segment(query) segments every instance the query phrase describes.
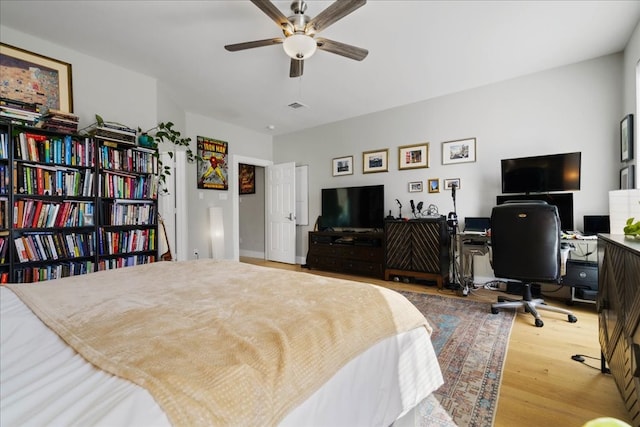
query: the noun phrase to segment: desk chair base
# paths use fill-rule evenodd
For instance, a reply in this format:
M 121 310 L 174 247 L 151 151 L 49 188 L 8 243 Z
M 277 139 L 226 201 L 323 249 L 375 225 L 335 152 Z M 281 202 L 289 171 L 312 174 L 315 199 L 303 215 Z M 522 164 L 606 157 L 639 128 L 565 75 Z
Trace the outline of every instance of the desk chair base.
M 497 303 L 492 304 L 491 309 L 491 314 L 497 314 L 500 308 L 518 308 L 523 307 L 525 311 L 531 313 L 535 319 L 535 326 L 540 327 L 545 326 L 536 308 L 559 313 L 566 314 L 570 323 L 574 323 L 578 321 L 573 313 L 569 310 L 552 306 L 546 305 L 543 299 L 537 298 L 532 298 L 530 284 L 524 284 L 523 298 L 520 300 L 514 300 L 502 297 L 499 297 Z

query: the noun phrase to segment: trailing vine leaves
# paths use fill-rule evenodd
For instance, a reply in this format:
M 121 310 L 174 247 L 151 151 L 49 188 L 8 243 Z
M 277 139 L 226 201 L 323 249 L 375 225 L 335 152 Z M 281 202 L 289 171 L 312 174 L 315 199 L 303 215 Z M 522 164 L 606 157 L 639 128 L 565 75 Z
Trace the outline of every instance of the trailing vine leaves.
M 185 147 L 186 159 L 190 164 L 197 160 L 202 160 L 200 156 L 194 153 L 190 146 L 191 138 L 187 137 L 183 137 L 180 131 L 174 129 L 174 122 L 161 122 L 155 127 L 143 133 L 139 127 L 138 130 L 142 135 L 148 135 L 152 137 L 156 145 L 164 143 L 170 143 L 178 147 Z M 171 174 L 171 167 L 163 164 L 158 156 L 159 173 L 158 174 L 159 182 L 162 188 L 162 193 L 169 193 L 165 186 L 166 182 L 166 177 Z M 168 156 L 173 159 L 174 151 L 167 151 Z

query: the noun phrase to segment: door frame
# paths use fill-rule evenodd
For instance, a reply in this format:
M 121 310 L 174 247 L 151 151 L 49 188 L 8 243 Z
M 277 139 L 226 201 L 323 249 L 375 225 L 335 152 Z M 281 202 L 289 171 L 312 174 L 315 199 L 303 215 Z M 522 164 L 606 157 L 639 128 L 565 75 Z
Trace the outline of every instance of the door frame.
M 233 260 L 239 261 L 239 238 L 239 191 L 236 190 L 231 192 L 232 208 L 232 234 Z M 230 183 L 238 183 L 239 177 L 238 171 L 240 163 L 264 167 L 270 166 L 274 164 L 272 160 L 268 160 L 237 155 L 232 155 L 232 174 Z M 237 185 L 232 187 L 237 189 Z

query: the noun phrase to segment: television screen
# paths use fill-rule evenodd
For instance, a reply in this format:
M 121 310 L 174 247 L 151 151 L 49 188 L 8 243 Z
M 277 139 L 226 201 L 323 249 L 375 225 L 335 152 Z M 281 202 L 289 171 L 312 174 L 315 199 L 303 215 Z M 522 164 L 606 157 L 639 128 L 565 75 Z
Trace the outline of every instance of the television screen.
M 561 224 L 561 229 L 565 231 L 575 230 L 574 229 L 573 193 L 557 193 L 553 194 L 541 194 L 519 195 L 497 195 L 497 204 L 499 205 L 509 201 L 540 200 L 545 201 L 549 204 L 557 206 Z
M 378 185 L 374 186 L 366 186 L 322 189 L 322 225 L 326 228 L 383 228 L 384 224 L 384 185 Z
M 557 191 L 574 191 L 580 189 L 581 156 L 580 152 L 528 157 L 501 160 L 502 193 L 539 193 Z

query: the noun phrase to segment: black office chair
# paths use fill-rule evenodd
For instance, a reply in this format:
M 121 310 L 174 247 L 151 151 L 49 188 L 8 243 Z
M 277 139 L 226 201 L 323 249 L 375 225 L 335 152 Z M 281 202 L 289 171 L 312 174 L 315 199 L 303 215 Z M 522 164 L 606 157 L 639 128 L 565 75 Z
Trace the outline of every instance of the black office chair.
M 570 310 L 549 306 L 540 298 L 532 298 L 531 283 L 548 282 L 559 284 L 561 277 L 561 228 L 557 207 L 541 201 L 520 201 L 506 203 L 493 208 L 491 218 L 491 234 L 492 266 L 496 277 L 521 281 L 523 286 L 523 297 L 519 301 L 501 297 L 491 307 L 491 312 L 496 315 L 501 308 L 523 308 L 535 317 L 535 325 L 541 328 L 544 324 L 537 310 L 541 309 L 566 314 L 569 322 L 574 323 L 577 319 Z

